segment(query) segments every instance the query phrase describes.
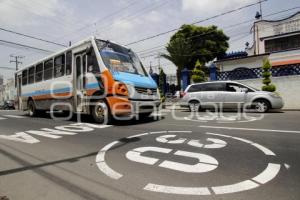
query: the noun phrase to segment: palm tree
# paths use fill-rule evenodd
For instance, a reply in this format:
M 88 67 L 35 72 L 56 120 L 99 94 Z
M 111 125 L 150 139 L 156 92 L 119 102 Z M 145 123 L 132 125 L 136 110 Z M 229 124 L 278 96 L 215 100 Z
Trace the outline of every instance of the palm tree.
M 192 49 L 190 44 L 183 39 L 185 38 L 177 38 L 175 39 L 170 41 L 167 46 L 166 49 L 168 53 L 169 54 L 162 54 L 161 56 L 167 59 L 173 63 L 177 68 L 176 77 L 177 75 L 177 84 L 180 89 L 181 87 L 181 72 L 185 67 L 189 67 L 188 66 L 184 66 L 188 57 L 190 56 L 192 52 L 191 51 Z

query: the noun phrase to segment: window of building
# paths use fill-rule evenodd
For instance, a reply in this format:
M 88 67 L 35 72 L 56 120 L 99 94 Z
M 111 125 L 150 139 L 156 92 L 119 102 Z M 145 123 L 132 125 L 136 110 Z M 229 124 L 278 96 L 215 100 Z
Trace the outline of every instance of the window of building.
M 23 71 L 22 74 L 22 85 L 27 85 L 28 71 L 27 69 Z
M 39 82 L 43 80 L 43 63 L 39 63 L 41 64 L 36 65 L 35 80 L 35 82 Z
M 56 57 L 55 56 L 54 63 L 54 76 L 55 78 L 59 77 L 64 76 L 65 72 L 65 56 L 64 54 Z
M 34 66 L 29 68 L 28 77 L 28 84 L 30 84 L 34 83 L 34 77 L 35 71 L 35 67 Z
M 299 35 L 295 35 L 282 38 L 279 38 L 268 40 L 265 41 L 265 51 L 266 53 L 270 53 L 278 51 L 290 50 L 298 48 L 300 48 L 300 33 Z
M 44 63 L 44 80 L 48 80 L 53 78 L 53 59 L 51 59 L 47 61 Z
M 66 75 L 68 75 L 72 74 L 72 52 L 70 51 L 69 50 L 66 54 Z

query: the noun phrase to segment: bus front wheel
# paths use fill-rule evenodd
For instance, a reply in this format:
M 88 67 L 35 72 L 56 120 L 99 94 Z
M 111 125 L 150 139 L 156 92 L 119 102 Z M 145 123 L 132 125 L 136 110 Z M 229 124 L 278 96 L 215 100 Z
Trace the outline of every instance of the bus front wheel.
M 96 122 L 100 124 L 109 124 L 111 121 L 111 114 L 108 106 L 107 106 L 106 102 L 102 100 L 97 100 L 99 101 L 94 102 L 91 108 L 92 115 L 95 121 Z

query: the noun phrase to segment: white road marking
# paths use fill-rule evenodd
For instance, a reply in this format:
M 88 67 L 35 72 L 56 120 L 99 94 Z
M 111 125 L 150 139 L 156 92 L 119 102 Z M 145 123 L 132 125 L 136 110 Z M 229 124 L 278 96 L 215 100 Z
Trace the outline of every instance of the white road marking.
M 139 134 L 127 137 L 127 139 L 130 139 L 139 137 L 144 136 L 150 134 L 148 133 L 141 133 L 143 134 Z
M 256 143 L 252 143 L 251 145 L 252 145 L 259 149 L 267 155 L 270 155 L 275 156 L 275 152 L 274 154 L 272 151 L 265 147 L 261 145 Z
M 221 134 L 210 133 L 206 133 L 206 134 L 211 135 L 215 135 L 219 136 L 224 137 L 235 139 L 246 143 L 251 145 L 259 149 L 260 150 L 266 155 L 276 156 L 276 154 L 269 149 L 259 144 L 252 142 L 252 141 L 237 137 L 230 136 Z
M 210 149 L 221 148 L 225 147 L 227 144 L 225 141 L 219 139 L 211 138 L 207 138 L 207 141 L 213 142 L 213 144 L 210 144 L 204 145 L 204 148 Z
M 0 117 L 0 120 L 4 120 L 8 118 Z
M 14 118 L 19 119 L 28 118 L 26 116 L 16 115 L 2 115 L 5 117 L 10 118 Z
M 177 136 L 175 135 L 162 135 L 164 136 L 157 137 L 156 140 L 158 142 L 172 144 L 180 144 L 184 143 L 187 139 L 183 138 L 181 138 L 174 140 L 168 140 L 168 138 L 174 138 Z
M 222 194 L 234 193 L 243 191 L 253 189 L 259 186 L 260 185 L 250 180 L 246 180 L 235 184 L 220 186 L 213 187 L 211 188 L 215 194 L 219 195 Z
M 205 187 L 181 187 L 148 183 L 144 188 L 144 190 L 161 193 L 185 195 L 208 195 L 215 194 L 217 195 L 240 192 L 256 188 L 263 184 L 265 184 L 275 178 L 281 169 L 281 164 L 269 163 L 265 170 L 253 178 L 251 179 L 228 185 Z M 176 155 L 199 159 L 199 163 L 195 165 L 191 165 L 165 160 L 158 166 L 165 168 L 188 173 L 200 173 L 210 171 L 218 167 L 218 161 L 214 158 L 208 155 L 178 150 L 173 154 Z M 157 163 L 159 159 L 149 157 L 141 156 L 141 153 L 149 151 L 164 153 L 170 153 L 173 149 L 169 149 L 157 147 L 142 147 L 129 151 L 125 156 L 130 160 L 146 164 L 153 165 Z M 108 176 L 114 179 L 120 179 L 123 175 L 111 169 L 105 162 L 105 152 L 113 147 L 119 141 L 116 141 L 107 145 L 101 150 L 99 152 L 96 158 L 97 164 L 100 170 Z M 246 139 L 226 135 L 206 132 L 207 135 L 213 135 L 237 140 L 253 146 L 260 150 L 267 155 L 276 156 L 270 149 Z M 143 133 L 128 137 L 129 138 L 140 136 L 144 136 L 152 134 L 167 133 L 172 131 L 158 131 L 157 132 Z M 206 139 L 214 143 L 213 145 L 218 144 L 223 146 L 227 144 L 225 141 L 212 138 Z M 206 146 L 199 142 L 199 140 L 191 140 L 192 143 L 198 142 L 197 145 L 202 147 Z M 179 132 L 190 133 L 190 131 L 173 131 L 174 132 Z M 170 138 L 168 134 L 168 137 L 157 137 L 162 139 Z M 285 164 L 285 168 L 289 168 L 289 165 Z M 171 135 L 172 137 L 177 135 Z
M 123 175 L 111 169 L 106 163 L 107 162 L 98 162 L 97 165 L 100 170 L 105 174 L 111 178 L 116 180 L 120 179 Z
M 289 169 L 290 167 L 290 165 L 285 163 L 284 165 L 286 169 Z
M 212 138 L 208 138 L 205 140 L 212 142 L 213 142 L 213 144 L 209 144 L 205 145 L 200 142 L 200 140 L 191 140 L 187 143 L 188 145 L 200 148 L 205 148 L 209 149 L 222 148 L 226 146 L 228 144 L 224 141 L 219 139 Z
M 274 178 L 275 178 L 275 177 L 279 172 L 281 167 L 280 164 L 269 163 L 266 169 L 261 173 L 255 177 L 251 179 L 261 184 L 264 184 L 268 182 Z
M 78 133 L 63 131 L 61 131 L 53 129 L 44 128 L 40 130 L 30 130 L 25 132 L 35 135 L 37 135 L 50 138 L 54 139 L 58 139 L 62 137 L 61 135 L 75 135 Z
M 32 134 L 36 135 L 50 138 L 54 139 L 58 139 L 62 137 L 62 135 L 75 135 L 81 132 L 85 132 L 94 131 L 96 127 L 97 128 L 106 128 L 111 126 L 104 125 L 100 125 L 85 123 L 78 123 L 74 124 L 61 126 L 58 126 L 53 129 L 43 128 L 39 130 L 28 130 L 30 131 L 16 133 L 12 135 L 0 135 L 0 139 L 4 139 L 19 142 L 27 143 L 31 144 L 38 143 L 41 141 L 35 138 L 28 134 Z
M 149 134 L 158 134 L 167 133 L 167 131 L 158 131 L 154 132 L 150 132 Z
M 126 155 L 127 159 L 128 159 L 135 162 L 151 165 L 153 165 L 159 161 L 159 159 L 143 156 L 141 156 L 141 153 L 148 152 L 155 152 L 167 154 L 171 152 L 173 150 L 171 149 L 156 147 L 140 147 L 127 152 Z
M 0 139 L 3 139 L 19 142 L 31 144 L 38 143 L 41 141 L 24 132 L 19 132 L 12 135 L 0 135 Z
M 155 184 L 149 183 L 144 188 L 144 190 L 155 192 L 172 194 L 189 195 L 209 195 L 211 194 L 208 188 L 206 187 L 182 187 L 168 186 Z
M 85 126 L 79 126 L 76 124 L 72 124 L 70 125 L 57 126 L 54 128 L 60 130 L 64 131 L 68 131 L 73 132 L 71 131 L 78 132 L 90 132 L 94 130 L 93 128 Z
M 96 157 L 96 163 L 98 168 L 106 175 L 111 178 L 116 180 L 120 179 L 123 175 L 115 171 L 106 164 L 105 159 L 105 155 L 107 151 L 115 145 L 119 143 L 119 141 L 115 141 L 111 143 L 102 148 L 98 153 Z
M 177 162 L 169 161 L 164 161 L 158 166 L 165 168 L 174 170 L 187 173 L 202 173 L 211 171 L 217 168 L 218 166 L 218 161 L 214 158 L 208 155 L 197 153 L 192 152 L 182 151 L 179 150 L 174 153 L 174 155 L 182 156 L 192 158 L 194 158 L 198 160 L 198 163 L 194 165 L 185 164 Z
M 300 133 L 300 131 L 284 130 L 278 130 L 266 129 L 262 129 L 246 128 L 231 127 L 227 127 L 211 126 L 201 126 L 203 125 L 199 126 L 199 127 L 204 128 L 219 129 L 236 130 L 242 130 L 251 131 L 268 132 L 273 132 L 290 133 Z

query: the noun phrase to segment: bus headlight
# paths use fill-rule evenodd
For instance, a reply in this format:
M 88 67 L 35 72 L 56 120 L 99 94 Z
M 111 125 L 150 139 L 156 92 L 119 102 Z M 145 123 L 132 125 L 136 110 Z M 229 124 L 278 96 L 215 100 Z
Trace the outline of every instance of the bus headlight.
M 116 95 L 127 96 L 129 95 L 127 86 L 125 85 L 127 84 L 121 83 L 116 83 L 115 86 L 115 93 Z

